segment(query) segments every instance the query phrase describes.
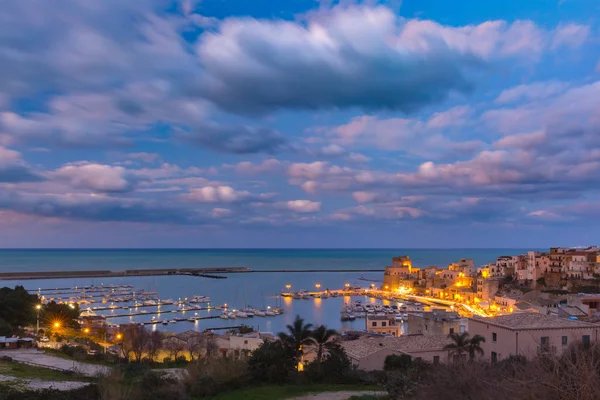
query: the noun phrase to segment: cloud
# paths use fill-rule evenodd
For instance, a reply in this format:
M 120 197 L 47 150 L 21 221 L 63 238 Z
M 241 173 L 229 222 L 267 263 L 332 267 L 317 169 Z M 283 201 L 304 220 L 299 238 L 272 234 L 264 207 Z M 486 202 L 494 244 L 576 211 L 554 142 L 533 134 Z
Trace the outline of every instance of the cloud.
M 427 123 L 427 128 L 442 128 L 450 126 L 459 126 L 465 123 L 465 121 L 469 115 L 472 111 L 469 106 L 457 106 L 449 110 L 442 112 L 435 113 L 429 120 Z
M 42 176 L 35 172 L 23 161 L 19 152 L 0 146 L 0 183 L 38 182 L 44 180 Z
M 129 153 L 125 156 L 127 157 L 135 160 L 139 160 L 145 163 L 152 164 L 160 161 L 161 157 L 160 155 L 156 153 L 139 152 L 137 153 Z
M 179 133 L 179 137 L 188 142 L 206 147 L 216 151 L 237 154 L 262 153 L 277 153 L 287 148 L 287 139 L 280 133 L 273 129 L 262 127 L 254 127 L 242 125 L 236 126 L 231 126 L 215 124 L 200 124 L 190 132 Z
M 291 200 L 280 204 L 280 206 L 284 207 L 292 211 L 300 213 L 314 213 L 320 211 L 321 207 L 321 202 L 317 202 L 306 200 Z
M 72 194 L 64 195 L 23 195 L 13 192 L 0 192 L 0 209 L 5 209 L 28 215 L 33 215 L 44 217 L 78 220 L 131 222 L 178 224 L 203 224 L 206 219 L 192 210 L 168 206 L 155 202 L 138 199 L 124 199 L 101 195 Z
M 123 192 L 130 191 L 138 180 L 123 167 L 105 165 L 90 163 L 84 163 L 82 164 L 74 164 L 63 166 L 51 174 L 51 178 L 61 181 L 65 181 L 71 186 L 75 188 L 93 190 L 91 191 L 108 193 L 113 192 Z
M 281 162 L 279 160 L 271 158 L 272 159 L 267 159 L 257 164 L 250 162 L 246 161 L 240 162 L 233 166 L 237 174 L 242 175 L 256 175 L 269 172 L 274 172 L 279 170 L 283 167 Z
M 233 203 L 243 201 L 251 197 L 251 193 L 247 191 L 238 191 L 229 186 L 204 186 L 206 187 L 191 189 L 190 192 L 182 196 L 185 200 L 200 203 Z
M 552 40 L 551 49 L 557 49 L 563 47 L 578 48 L 587 40 L 590 33 L 590 28 L 589 26 L 572 23 L 560 25 L 556 30 Z
M 565 91 L 569 86 L 566 82 L 551 81 L 549 82 L 539 82 L 521 85 L 502 91 L 500 95 L 496 98 L 495 103 L 502 104 L 513 103 L 522 100 L 537 100 L 547 98 Z

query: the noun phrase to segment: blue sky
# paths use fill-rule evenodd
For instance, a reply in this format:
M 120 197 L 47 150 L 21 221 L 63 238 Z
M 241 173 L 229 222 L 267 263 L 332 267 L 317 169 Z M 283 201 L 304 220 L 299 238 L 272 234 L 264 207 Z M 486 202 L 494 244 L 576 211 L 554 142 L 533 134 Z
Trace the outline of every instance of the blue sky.
M 4 4 L 0 11 L 0 247 L 536 247 L 592 244 L 599 235 L 600 107 L 600 3 L 594 0 L 464 1 L 420 0 L 390 1 L 142 0 L 138 1 L 34 0 Z

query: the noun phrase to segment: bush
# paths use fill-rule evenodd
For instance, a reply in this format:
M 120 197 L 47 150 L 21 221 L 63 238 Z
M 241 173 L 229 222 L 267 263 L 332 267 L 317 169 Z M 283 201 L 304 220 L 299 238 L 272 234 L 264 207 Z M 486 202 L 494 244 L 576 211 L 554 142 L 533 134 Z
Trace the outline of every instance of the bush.
M 0 356 L 0 361 L 8 362 L 12 362 L 13 361 L 12 357 L 8 356 Z
M 400 355 L 390 355 L 385 358 L 384 365 L 384 370 L 388 371 L 395 370 L 403 370 L 407 369 L 411 366 L 412 358 L 411 356 L 404 354 Z
M 225 391 L 232 390 L 247 386 L 252 382 L 248 373 L 248 366 L 245 360 L 225 358 L 208 358 L 190 364 L 187 369 L 188 374 L 185 383 L 188 393 L 193 396 L 201 398 L 213 396 L 218 393 Z

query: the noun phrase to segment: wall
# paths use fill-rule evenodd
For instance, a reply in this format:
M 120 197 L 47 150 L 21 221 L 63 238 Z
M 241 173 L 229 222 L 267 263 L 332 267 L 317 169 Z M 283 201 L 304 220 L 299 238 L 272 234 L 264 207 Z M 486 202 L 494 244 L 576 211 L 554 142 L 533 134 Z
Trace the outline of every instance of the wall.
M 384 347 L 379 351 L 368 356 L 360 359 L 355 359 L 349 355 L 349 357 L 353 365 L 355 365 L 360 369 L 367 371 L 379 370 L 383 370 L 385 359 L 388 355 L 398 355 L 403 354 L 388 347 Z

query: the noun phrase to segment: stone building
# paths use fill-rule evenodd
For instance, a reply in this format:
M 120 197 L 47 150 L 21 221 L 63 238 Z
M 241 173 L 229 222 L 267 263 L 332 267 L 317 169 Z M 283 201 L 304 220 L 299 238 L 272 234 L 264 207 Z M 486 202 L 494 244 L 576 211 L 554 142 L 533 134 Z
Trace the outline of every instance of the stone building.
M 409 314 L 407 332 L 408 335 L 446 335 L 460 332 L 460 323 L 461 319 L 457 312 L 449 312 L 445 309 L 435 309 L 429 312 L 425 312 L 418 314 Z

